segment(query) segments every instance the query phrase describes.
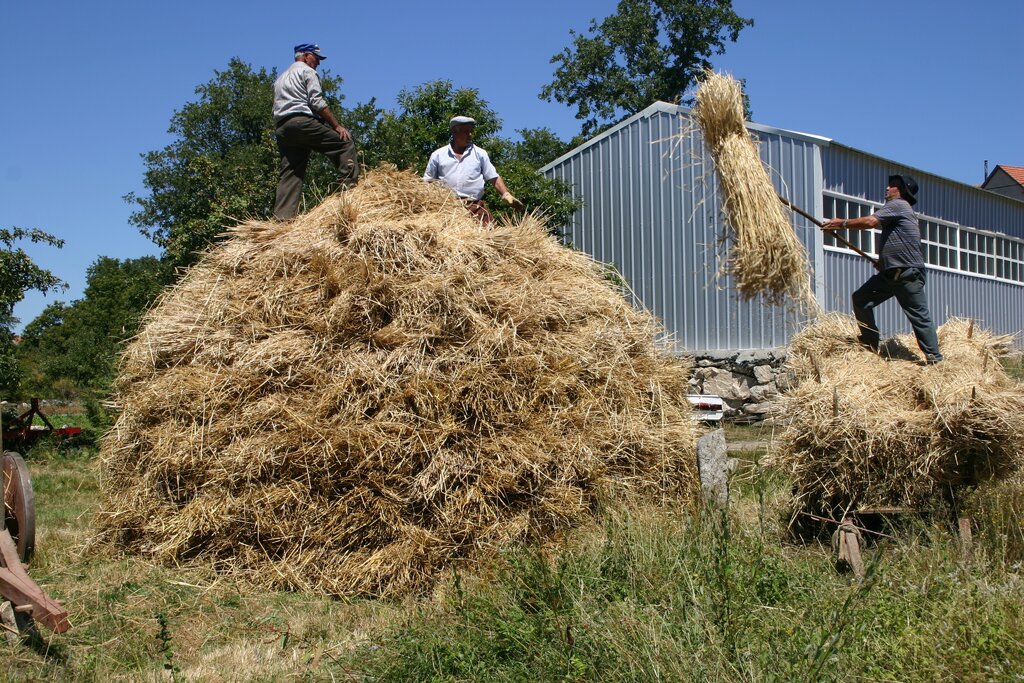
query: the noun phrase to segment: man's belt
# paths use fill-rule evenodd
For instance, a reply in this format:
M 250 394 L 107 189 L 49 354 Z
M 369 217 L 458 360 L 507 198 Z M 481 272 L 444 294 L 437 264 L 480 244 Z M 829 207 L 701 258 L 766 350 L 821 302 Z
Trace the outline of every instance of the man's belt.
M 279 126 L 289 120 L 297 117 L 301 117 L 316 118 L 311 114 L 300 112 L 296 112 L 294 113 L 288 114 L 283 117 L 276 122 L 275 126 Z
M 922 266 L 906 266 L 902 267 L 885 269 L 884 274 L 885 276 L 893 281 L 898 281 L 903 274 L 907 271 L 913 269 L 921 270 Z

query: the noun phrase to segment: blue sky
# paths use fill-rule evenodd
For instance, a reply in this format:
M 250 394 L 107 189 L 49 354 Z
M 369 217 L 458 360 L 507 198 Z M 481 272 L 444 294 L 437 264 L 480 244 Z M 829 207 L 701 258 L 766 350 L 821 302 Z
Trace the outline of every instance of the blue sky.
M 159 3 L 118 1 L 29 3 L 12 1 L 0 5 L 0 55 L 6 91 L 0 111 L 0 227 L 38 227 L 67 241 L 62 251 L 36 244 L 27 247 L 36 262 L 70 283 L 66 291 L 43 297 L 32 292 L 14 310 L 24 325 L 52 301 L 80 298 L 88 266 L 101 256 L 131 258 L 158 252 L 127 220 L 133 208 L 121 199 L 128 192 L 144 193 L 141 154 L 170 143 L 166 130 L 173 112 L 194 97 L 194 87 L 210 80 L 235 55 L 257 68 L 286 68 L 296 42 L 318 42 L 329 58 L 325 65 L 343 80 L 347 106 L 376 97 L 380 106 L 391 107 L 399 90 L 439 78 L 477 89 L 504 121 L 507 136 L 519 129 L 547 126 L 566 139 L 579 131 L 572 109 L 536 97 L 553 74 L 550 58 L 569 43 L 569 29 L 585 31 L 591 18 L 602 18 L 615 10 L 616 0 L 449 4 L 418 1 L 270 3 L 263 0 Z M 734 0 L 736 12 L 755 21 L 714 65 L 746 80 L 755 122 L 815 134 L 961 182 L 981 183 L 984 164 L 1024 165 L 1021 27 L 1024 23 L 1024 1 L 1004 0 L 970 3 L 934 0 L 831 2 L 819 0 Z

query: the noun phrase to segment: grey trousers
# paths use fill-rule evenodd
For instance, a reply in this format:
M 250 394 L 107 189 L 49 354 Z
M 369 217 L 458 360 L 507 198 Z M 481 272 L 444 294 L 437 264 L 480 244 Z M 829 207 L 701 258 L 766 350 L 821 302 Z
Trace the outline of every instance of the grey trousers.
M 930 315 L 925 292 L 925 269 L 909 267 L 900 269 L 889 269 L 873 276 L 852 294 L 853 309 L 860 328 L 860 343 L 878 349 L 880 337 L 875 320 L 873 309 L 894 296 L 905 313 L 912 327 L 919 346 L 928 361 L 942 360 L 935 326 Z
M 281 157 L 280 172 L 273 215 L 280 220 L 294 217 L 298 212 L 306 170 L 311 152 L 317 151 L 325 155 L 339 171 L 341 184 L 347 187 L 355 184 L 359 171 L 356 159 L 356 148 L 352 140 L 343 140 L 338 133 L 324 122 L 308 116 L 296 116 L 279 123 L 275 132 Z

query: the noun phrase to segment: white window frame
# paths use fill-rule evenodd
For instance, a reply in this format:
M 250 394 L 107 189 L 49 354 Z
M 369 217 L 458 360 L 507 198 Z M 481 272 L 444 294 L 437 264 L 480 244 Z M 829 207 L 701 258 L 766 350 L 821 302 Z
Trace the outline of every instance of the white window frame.
M 916 214 L 921 232 L 922 254 L 929 268 L 1024 286 L 1024 240 L 993 231 L 978 229 L 922 214 Z M 854 218 L 873 214 L 882 204 L 861 198 L 825 190 L 823 194 L 824 217 Z M 876 246 L 880 230 L 837 230 L 836 232 L 872 256 L 877 256 Z M 857 253 L 825 234 L 824 250 L 850 254 Z M 833 213 L 845 214 L 836 217 Z

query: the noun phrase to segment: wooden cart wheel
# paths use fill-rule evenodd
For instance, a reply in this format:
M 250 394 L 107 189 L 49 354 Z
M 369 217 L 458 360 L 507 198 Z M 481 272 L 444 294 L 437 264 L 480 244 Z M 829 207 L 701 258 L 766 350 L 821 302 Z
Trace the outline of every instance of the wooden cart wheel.
M 22 457 L 17 452 L 5 452 L 2 461 L 4 513 L 4 526 L 15 540 L 19 556 L 23 563 L 28 563 L 34 551 L 35 525 L 34 495 L 28 469 Z

